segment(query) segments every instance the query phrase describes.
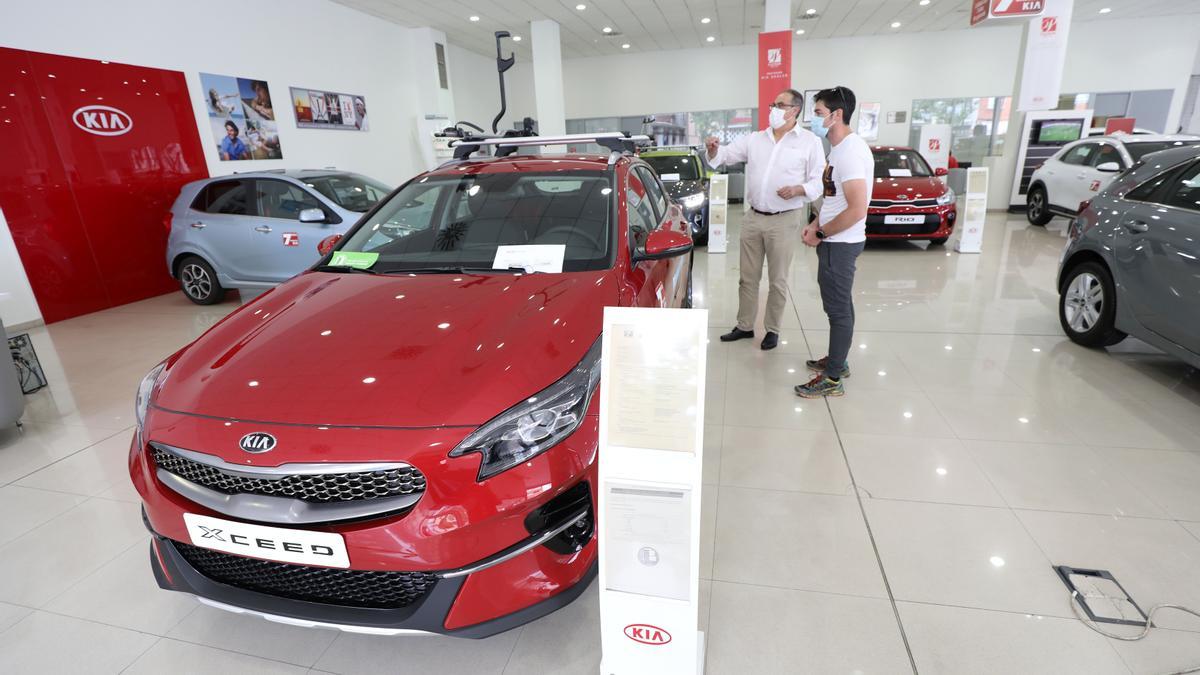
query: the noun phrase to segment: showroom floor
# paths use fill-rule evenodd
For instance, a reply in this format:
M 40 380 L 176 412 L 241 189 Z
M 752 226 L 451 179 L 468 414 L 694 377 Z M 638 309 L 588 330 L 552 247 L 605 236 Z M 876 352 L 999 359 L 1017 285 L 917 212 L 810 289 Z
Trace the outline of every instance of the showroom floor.
M 1167 601 L 1200 608 L 1200 373 L 1131 339 L 1107 353 L 1082 350 L 1062 337 L 1055 314 L 1054 274 L 1063 239 L 1061 218 L 1044 230 L 998 214 L 989 217 L 983 256 L 906 243 L 870 246 L 860 259 L 856 298 L 859 321 L 846 397 L 827 402 L 796 399 L 790 388 L 805 379 L 804 359 L 824 355 L 827 333 L 815 282 L 815 256 L 805 249 L 796 256 L 782 348 L 766 354 L 749 341 L 723 345 L 715 337 L 733 325 L 737 297 L 736 242 L 727 256 L 697 255 L 697 301 L 710 309 L 711 336 L 706 427 L 701 625 L 707 632 L 709 673 L 1158 673 L 1200 664 L 1200 619 L 1164 613 L 1161 628 L 1140 643 L 1109 641 L 1077 622 L 1051 564 L 1109 569 L 1143 608 Z M 31 330 L 51 386 L 30 398 L 24 431 L 0 430 L 0 672 L 595 673 L 599 662 L 597 591 L 545 619 L 481 642 L 437 637 L 371 637 L 279 625 L 199 606 L 192 598 L 157 590 L 148 568 L 147 538 L 125 470 L 135 386 L 146 370 L 237 306 L 197 308 L 177 293 Z

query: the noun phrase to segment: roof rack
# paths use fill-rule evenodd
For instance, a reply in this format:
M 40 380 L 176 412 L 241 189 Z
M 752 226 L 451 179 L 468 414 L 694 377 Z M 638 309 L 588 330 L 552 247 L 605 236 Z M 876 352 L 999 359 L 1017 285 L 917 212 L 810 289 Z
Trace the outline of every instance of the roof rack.
M 485 145 L 496 147 L 496 156 L 503 157 L 514 153 L 521 147 L 594 143 L 606 148 L 613 152 L 636 152 L 638 142 L 648 141 L 649 137 L 644 135 L 632 136 L 626 132 L 606 132 L 591 134 L 570 134 L 558 136 L 467 137 L 450 141 L 450 147 L 454 147 L 454 158 L 458 160 L 465 159 Z
M 680 144 L 675 144 L 671 145 L 653 145 L 640 148 L 644 151 L 672 149 L 688 149 L 695 150 L 699 148 L 699 145 Z

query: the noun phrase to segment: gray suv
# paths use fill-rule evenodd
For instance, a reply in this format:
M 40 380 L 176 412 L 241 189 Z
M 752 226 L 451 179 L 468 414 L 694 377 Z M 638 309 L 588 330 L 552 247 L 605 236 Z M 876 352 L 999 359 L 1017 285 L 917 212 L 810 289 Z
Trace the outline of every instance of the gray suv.
M 1084 206 L 1070 226 L 1058 276 L 1060 322 L 1067 335 L 1077 343 L 1094 348 L 1115 344 L 1129 334 L 1200 368 L 1200 147 L 1182 147 L 1147 155 Z
M 185 295 L 196 304 L 214 304 L 222 300 L 227 288 L 242 288 L 257 291 L 276 285 L 306 269 L 319 259 L 318 244 L 328 236 L 342 234 L 392 190 L 388 186 L 358 174 L 332 171 L 307 170 L 303 171 L 264 171 L 205 179 L 184 185 L 169 214 L 170 231 L 166 260 L 170 274 L 178 280 Z

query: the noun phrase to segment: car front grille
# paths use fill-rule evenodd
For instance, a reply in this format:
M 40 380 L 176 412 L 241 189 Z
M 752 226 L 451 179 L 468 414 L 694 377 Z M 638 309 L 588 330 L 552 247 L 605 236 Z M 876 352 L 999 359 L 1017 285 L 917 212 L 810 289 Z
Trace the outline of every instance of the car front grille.
M 407 607 L 419 601 L 432 591 L 438 579 L 436 574 L 424 572 L 353 570 L 307 566 L 248 558 L 172 541 L 173 545 L 187 562 L 199 572 L 213 581 L 240 588 L 289 599 L 360 608 L 394 609 Z
M 895 206 L 928 207 L 937 206 L 937 198 L 932 199 L 902 200 L 886 200 L 880 199 L 878 200 L 872 199 L 869 204 L 871 208 L 887 208 Z
M 941 225 L 940 218 L 935 214 L 913 214 L 925 216 L 923 222 L 914 224 L 888 224 L 884 222 L 885 216 L 871 214 L 866 221 L 866 234 L 891 235 L 914 235 L 931 234 L 937 232 Z
M 346 502 L 423 494 L 426 487 L 426 477 L 417 469 L 407 465 L 385 470 L 320 474 L 283 474 L 278 476 L 258 477 L 245 475 L 185 458 L 152 444 L 151 449 L 157 467 L 191 482 L 224 494 L 254 494 L 296 499 L 314 503 Z

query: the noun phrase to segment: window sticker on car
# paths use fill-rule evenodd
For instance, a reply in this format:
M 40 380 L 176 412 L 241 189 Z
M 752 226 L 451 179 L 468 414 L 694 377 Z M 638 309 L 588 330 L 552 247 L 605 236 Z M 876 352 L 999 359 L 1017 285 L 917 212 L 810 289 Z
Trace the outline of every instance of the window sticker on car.
M 369 269 L 378 259 L 380 254 L 373 252 L 336 251 L 328 264 L 331 266 L 348 267 L 358 269 Z
M 667 173 L 665 174 L 661 174 L 660 177 L 663 182 L 678 182 L 680 179 L 680 173 Z
M 498 246 L 492 267 L 494 269 L 523 269 L 527 272 L 561 273 L 565 256 L 566 244 L 554 244 L 552 245 L 524 245 Z
M 911 177 L 913 172 L 909 169 L 897 169 L 893 168 L 889 169 L 889 173 L 890 177 Z

